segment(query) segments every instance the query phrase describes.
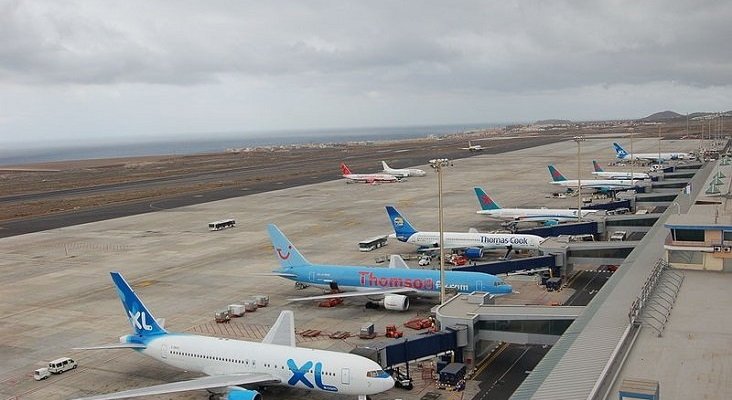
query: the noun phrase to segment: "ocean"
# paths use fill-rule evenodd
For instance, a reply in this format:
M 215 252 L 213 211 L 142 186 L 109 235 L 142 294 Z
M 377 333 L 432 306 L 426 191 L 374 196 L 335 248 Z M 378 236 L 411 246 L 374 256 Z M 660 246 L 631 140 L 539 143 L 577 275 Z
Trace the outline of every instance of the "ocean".
M 182 155 L 215 152 L 222 152 L 229 148 L 237 148 L 299 144 L 341 143 L 351 141 L 370 141 L 415 138 L 464 132 L 475 130 L 502 127 L 506 124 L 485 123 L 487 124 L 468 124 L 398 127 L 354 128 L 263 132 L 241 133 L 220 133 L 202 134 L 198 137 L 187 135 L 184 139 L 166 138 L 141 140 L 97 145 L 59 146 L 43 148 L 0 148 L 0 165 L 18 165 L 43 162 L 157 155 Z

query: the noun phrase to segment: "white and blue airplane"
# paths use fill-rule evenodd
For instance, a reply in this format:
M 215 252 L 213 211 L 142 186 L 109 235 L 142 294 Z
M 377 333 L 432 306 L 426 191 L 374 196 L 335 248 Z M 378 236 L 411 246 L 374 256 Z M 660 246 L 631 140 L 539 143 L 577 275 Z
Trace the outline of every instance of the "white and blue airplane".
M 112 271 L 112 278 L 134 333 L 120 338 L 120 343 L 110 345 L 82 348 L 84 350 L 111 349 L 131 349 L 169 365 L 188 371 L 199 372 L 207 376 L 189 380 L 152 386 L 85 398 L 84 400 L 118 399 L 204 389 L 214 393 L 225 393 L 228 400 L 258 400 L 262 397 L 257 391 L 240 387 L 253 385 L 258 386 L 275 385 L 348 395 L 358 395 L 359 399 L 391 389 L 394 385 L 393 378 L 372 360 L 357 355 L 323 350 L 296 347 L 293 315 L 291 311 L 283 311 L 261 343 L 179 333 L 170 333 L 162 327 L 120 274 Z
M 679 152 L 675 152 L 663 153 L 659 152 L 653 153 L 629 153 L 621 146 L 617 143 L 613 143 L 613 146 L 616 152 L 616 158 L 622 160 L 642 160 L 661 163 L 668 160 L 676 160 L 691 159 L 695 157 L 687 153 Z
M 614 179 L 631 179 L 631 171 L 604 171 L 603 169 L 596 160 L 593 160 L 593 170 L 592 174 L 597 177 L 601 178 Z M 649 173 L 639 172 L 632 172 L 632 179 L 650 179 Z
M 475 211 L 477 214 L 486 216 L 498 220 L 512 222 L 539 222 L 548 225 L 552 225 L 563 222 L 578 221 L 577 209 L 560 209 L 538 208 L 501 208 L 481 187 L 473 187 L 482 210 Z M 582 209 L 582 216 L 583 218 L 598 211 L 596 210 Z
M 638 181 L 636 180 L 614 179 L 581 179 L 581 187 L 602 191 L 613 191 L 626 190 L 634 188 Z M 569 189 L 576 190 L 579 183 L 577 179 L 569 180 L 556 169 L 553 165 L 549 165 L 548 167 L 552 180 L 551 184 L 565 187 Z
M 363 296 L 380 298 L 382 306 L 389 310 L 404 311 L 409 308 L 409 296 L 428 297 L 438 297 L 440 293 L 440 270 L 409 269 L 403 261 L 389 268 L 376 267 L 313 264 L 306 259 L 275 225 L 269 224 L 268 230 L 274 249 L 275 255 L 279 261 L 281 268 L 270 274 L 288 279 L 300 284 L 318 287 L 333 292 L 351 292 L 349 293 L 333 293 L 324 295 L 290 299 L 292 301 L 301 301 Z M 474 291 L 488 292 L 493 295 L 502 295 L 512 293 L 512 287 L 496 276 L 480 272 L 458 271 L 445 271 L 446 287 L 461 293 L 470 293 Z
M 384 173 L 388 174 L 393 175 L 399 178 L 403 178 L 412 176 L 413 177 L 419 177 L 427 175 L 424 170 L 413 168 L 403 168 L 399 169 L 391 168 L 385 161 L 381 161 Z
M 483 250 L 497 249 L 518 250 L 537 250 L 545 239 L 537 235 L 472 232 L 443 232 L 444 249 L 466 249 L 466 254 L 479 253 Z M 422 249 L 439 249 L 439 232 L 424 232 L 416 230 L 393 206 L 386 206 L 388 216 L 395 232 L 395 237 L 400 241 L 418 246 Z

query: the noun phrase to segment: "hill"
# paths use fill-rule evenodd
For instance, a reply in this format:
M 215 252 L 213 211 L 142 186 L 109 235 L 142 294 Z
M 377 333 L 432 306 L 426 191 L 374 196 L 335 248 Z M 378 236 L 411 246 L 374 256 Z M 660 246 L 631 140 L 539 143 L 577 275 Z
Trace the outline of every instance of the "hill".
M 684 115 L 671 111 L 666 111 L 658 112 L 650 115 L 639 120 L 643 121 L 652 122 L 662 121 L 679 118 L 684 117 Z

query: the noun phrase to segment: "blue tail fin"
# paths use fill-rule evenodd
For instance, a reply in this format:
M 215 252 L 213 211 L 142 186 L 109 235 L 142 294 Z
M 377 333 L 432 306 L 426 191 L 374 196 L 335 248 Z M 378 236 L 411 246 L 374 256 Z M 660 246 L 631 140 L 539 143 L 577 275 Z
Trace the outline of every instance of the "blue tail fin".
M 311 265 L 311 264 L 295 247 L 279 229 L 276 225 L 270 224 L 266 227 L 274 248 L 275 255 L 279 261 L 282 268 L 299 267 Z
M 567 180 L 567 178 L 560 173 L 553 165 L 549 165 L 548 168 L 553 181 L 558 182 Z
M 604 171 L 600 165 L 598 164 L 596 160 L 593 160 L 592 163 L 593 163 L 593 167 L 595 172 L 604 172 Z
M 143 337 L 167 334 L 166 330 L 159 326 L 156 320 L 130 286 L 120 274 L 116 272 L 111 272 L 112 279 L 117 289 L 118 294 L 128 316 L 129 320 L 136 335 Z
M 613 143 L 613 146 L 616 152 L 617 159 L 618 158 L 622 158 L 620 159 L 627 157 L 628 155 L 627 151 L 626 151 L 617 143 Z
M 492 200 L 482 188 L 478 187 L 474 187 L 474 190 L 477 197 L 482 210 L 493 210 L 502 208 L 496 202 Z
M 417 232 L 413 227 L 394 207 L 390 206 L 385 206 L 390 220 L 393 226 L 397 239 L 401 241 L 407 241 L 413 234 Z

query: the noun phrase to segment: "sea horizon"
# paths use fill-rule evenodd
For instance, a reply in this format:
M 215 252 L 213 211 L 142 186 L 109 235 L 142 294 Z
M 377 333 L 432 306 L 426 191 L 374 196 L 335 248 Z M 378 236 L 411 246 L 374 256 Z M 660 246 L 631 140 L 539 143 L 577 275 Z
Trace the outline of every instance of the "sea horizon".
M 432 135 L 446 135 L 485 129 L 501 128 L 508 123 L 476 123 L 474 124 L 460 124 L 387 127 L 338 128 L 303 130 L 287 130 L 252 132 L 247 133 L 241 132 L 204 133 L 177 138 L 171 136 L 82 145 L 50 145 L 46 147 L 25 147 L 21 145 L 0 149 L 0 166 L 20 165 L 47 162 L 96 159 L 163 155 L 185 155 L 225 151 L 232 148 L 246 148 L 302 144 L 342 143 L 346 142 L 409 139 L 425 137 Z

